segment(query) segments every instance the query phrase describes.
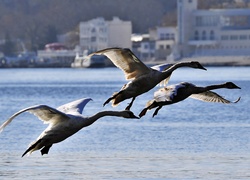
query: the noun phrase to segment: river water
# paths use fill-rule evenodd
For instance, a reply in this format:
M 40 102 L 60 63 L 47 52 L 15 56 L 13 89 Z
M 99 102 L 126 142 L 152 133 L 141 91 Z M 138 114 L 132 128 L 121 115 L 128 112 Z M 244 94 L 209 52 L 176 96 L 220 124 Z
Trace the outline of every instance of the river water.
M 60 143 L 53 145 L 48 155 L 41 156 L 39 151 L 35 151 L 30 156 L 20 157 L 31 142 L 35 140 L 47 126 L 30 113 L 24 113 L 17 117 L 0 135 L 0 179 L 221 179 L 250 179 L 250 117 L 249 113 L 250 95 L 250 67 L 207 67 L 208 71 L 196 70 L 188 68 L 179 69 L 174 72 L 168 84 L 174 84 L 182 81 L 186 81 L 203 86 L 231 81 L 235 83 L 243 89 L 239 90 L 220 89 L 215 91 L 230 100 L 235 100 L 241 95 L 240 103 L 230 105 L 200 102 L 191 98 L 173 105 L 163 107 L 157 116 L 152 118 L 152 110 L 139 120 L 118 118 L 119 117 L 105 117 Z M 90 96 L 93 100 L 86 105 L 83 115 L 88 116 L 103 110 L 122 110 L 127 106 L 129 100 L 124 101 L 118 106 L 114 108 L 109 104 L 103 107 L 104 101 L 121 88 L 125 81 L 122 71 L 116 68 L 84 69 L 58 68 L 60 69 L 0 69 L 0 91 L 1 95 L 0 108 L 0 124 L 14 113 L 26 107 L 38 104 L 45 104 L 56 107 L 74 100 Z M 138 97 L 131 109 L 136 115 L 143 109 L 147 101 L 153 97 L 153 92 L 160 87 L 156 87 L 155 89 Z

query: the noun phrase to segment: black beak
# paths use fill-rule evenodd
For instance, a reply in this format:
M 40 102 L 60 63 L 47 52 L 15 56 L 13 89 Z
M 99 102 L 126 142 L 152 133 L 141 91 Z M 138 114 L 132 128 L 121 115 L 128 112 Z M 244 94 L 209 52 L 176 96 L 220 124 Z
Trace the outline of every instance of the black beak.
M 133 117 L 136 119 L 140 119 L 140 117 L 136 116 Z
M 205 67 L 201 66 L 201 69 L 208 71 L 207 70 Z

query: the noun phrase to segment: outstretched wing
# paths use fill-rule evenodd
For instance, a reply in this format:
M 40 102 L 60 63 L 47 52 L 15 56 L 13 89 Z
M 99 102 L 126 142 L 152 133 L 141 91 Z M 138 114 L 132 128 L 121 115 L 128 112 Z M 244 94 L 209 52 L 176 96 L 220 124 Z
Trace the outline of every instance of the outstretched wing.
M 149 73 L 151 72 L 151 68 L 148 67 L 138 59 L 130 49 L 124 48 L 106 48 L 108 49 L 101 50 L 93 53 L 88 56 L 91 56 L 95 54 L 98 55 L 104 55 L 108 57 L 113 63 L 116 66 L 121 69 L 124 73 L 127 80 L 130 80 L 138 77 L 143 74 Z
M 150 68 L 157 70 L 157 71 L 161 71 L 161 72 L 166 70 L 173 65 L 175 64 L 164 63 L 166 64 L 161 64 L 153 66 Z
M 0 126 L 0 132 L 9 124 L 11 123 L 13 119 L 22 113 L 27 111 L 35 115 L 36 116 L 45 123 L 50 123 L 55 124 L 60 121 L 68 120 L 69 118 L 66 114 L 55 109 L 46 105 L 37 105 L 35 106 L 29 107 L 21 110 L 14 114 L 6 121 Z
M 166 64 L 161 64 L 153 66 L 150 68 L 157 70 L 158 71 L 162 71 L 160 72 L 165 71 L 168 69 L 173 65 L 175 64 L 164 63 Z M 166 86 L 168 83 L 171 76 L 172 75 L 169 76 L 158 84 L 161 86 Z
M 227 104 L 232 103 L 236 103 L 240 100 L 240 96 L 236 101 L 230 101 L 224 98 L 218 94 L 214 92 L 210 91 L 205 91 L 207 92 L 196 94 L 192 94 L 190 97 L 195 99 L 207 102 L 212 102 L 225 103 Z
M 81 114 L 85 106 L 88 102 L 92 100 L 91 98 L 84 98 L 82 99 L 81 99 L 65 104 L 57 108 L 57 110 L 61 111 L 62 112 L 67 114 L 70 113 L 68 114 L 73 113 L 77 113 Z

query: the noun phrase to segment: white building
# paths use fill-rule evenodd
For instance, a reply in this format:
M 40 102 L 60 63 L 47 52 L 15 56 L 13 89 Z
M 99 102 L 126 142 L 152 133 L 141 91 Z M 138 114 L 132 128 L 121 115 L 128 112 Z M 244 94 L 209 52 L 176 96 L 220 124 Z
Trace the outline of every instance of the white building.
M 101 17 L 99 18 L 93 19 L 89 21 L 83 22 L 80 23 L 80 44 L 81 48 L 90 50 L 91 51 L 95 51 L 106 48 L 111 47 L 122 47 L 131 48 L 132 46 L 131 40 L 132 28 L 132 23 L 129 21 L 123 21 L 116 17 L 114 17 L 112 21 L 105 21 L 103 17 L 102 19 Z
M 149 61 L 155 58 L 155 41 L 150 39 L 150 35 L 148 34 L 143 34 L 142 36 L 141 34 L 141 39 L 138 51 L 139 51 L 139 58 L 143 60 L 144 61 Z
M 176 45 L 177 39 L 177 28 L 175 27 L 157 27 L 150 29 L 148 34 L 136 35 L 131 36 L 131 40 L 133 43 L 133 51 L 138 57 L 144 61 L 162 60 L 166 60 L 170 54 L 174 51 Z
M 222 56 L 229 55 L 233 56 L 246 55 L 250 56 L 250 9 L 222 9 L 200 10 L 197 9 L 197 0 L 178 0 L 178 6 L 177 4 L 178 12 L 178 50 L 180 55 L 185 57 L 192 56 L 200 56 L 213 55 Z
M 150 37 L 152 38 L 150 39 L 155 41 L 155 58 L 159 60 L 166 60 L 168 55 L 170 55 L 174 48 L 177 40 L 177 31 L 176 27 L 156 27 L 155 29 L 150 31 Z
M 86 49 L 93 51 L 94 51 L 106 48 L 108 47 L 108 27 L 106 21 L 102 18 L 97 18 L 89 21 L 83 22 L 81 22 L 79 26 L 80 30 L 80 44 L 81 48 Z
M 132 32 L 132 25 L 131 21 L 123 21 L 118 18 L 119 17 L 114 17 L 112 21 L 107 21 L 108 31 L 108 46 L 111 47 L 118 47 L 131 48 L 132 46 L 131 38 Z

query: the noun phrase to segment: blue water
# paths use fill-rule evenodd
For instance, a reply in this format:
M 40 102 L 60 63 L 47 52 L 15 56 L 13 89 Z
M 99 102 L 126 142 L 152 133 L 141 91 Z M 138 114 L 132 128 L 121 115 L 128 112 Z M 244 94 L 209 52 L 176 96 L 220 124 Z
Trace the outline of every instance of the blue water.
M 250 179 L 250 117 L 249 113 L 250 95 L 250 67 L 207 67 L 208 71 L 196 70 L 188 68 L 179 69 L 174 72 L 169 84 L 186 81 L 203 86 L 220 83 L 231 80 L 243 89 L 235 90 L 221 89 L 215 91 L 230 100 L 235 100 L 241 95 L 241 102 L 230 105 L 200 102 L 191 98 L 173 105 L 163 107 L 157 116 L 152 118 L 152 110 L 139 120 L 125 119 L 114 117 L 106 117 L 83 129 L 71 137 L 60 143 L 53 145 L 48 155 L 41 156 L 39 151 L 35 151 L 31 156 L 21 158 L 21 156 L 31 142 L 35 140 L 47 126 L 31 114 L 25 113 L 17 117 L 0 135 L 0 179 L 143 179 L 246 179 Z M 90 69 L 0 69 L 0 124 L 20 109 L 37 104 L 45 104 L 56 107 L 74 100 L 90 96 L 94 100 L 89 102 L 85 108 L 83 114 L 89 116 L 99 111 L 111 109 L 118 110 L 124 109 L 130 101 L 125 101 L 113 109 L 110 104 L 103 106 L 104 101 L 121 88 L 125 81 L 122 71 L 116 68 Z M 137 115 L 143 109 L 147 101 L 153 97 L 153 93 L 157 88 L 137 98 L 131 110 Z

